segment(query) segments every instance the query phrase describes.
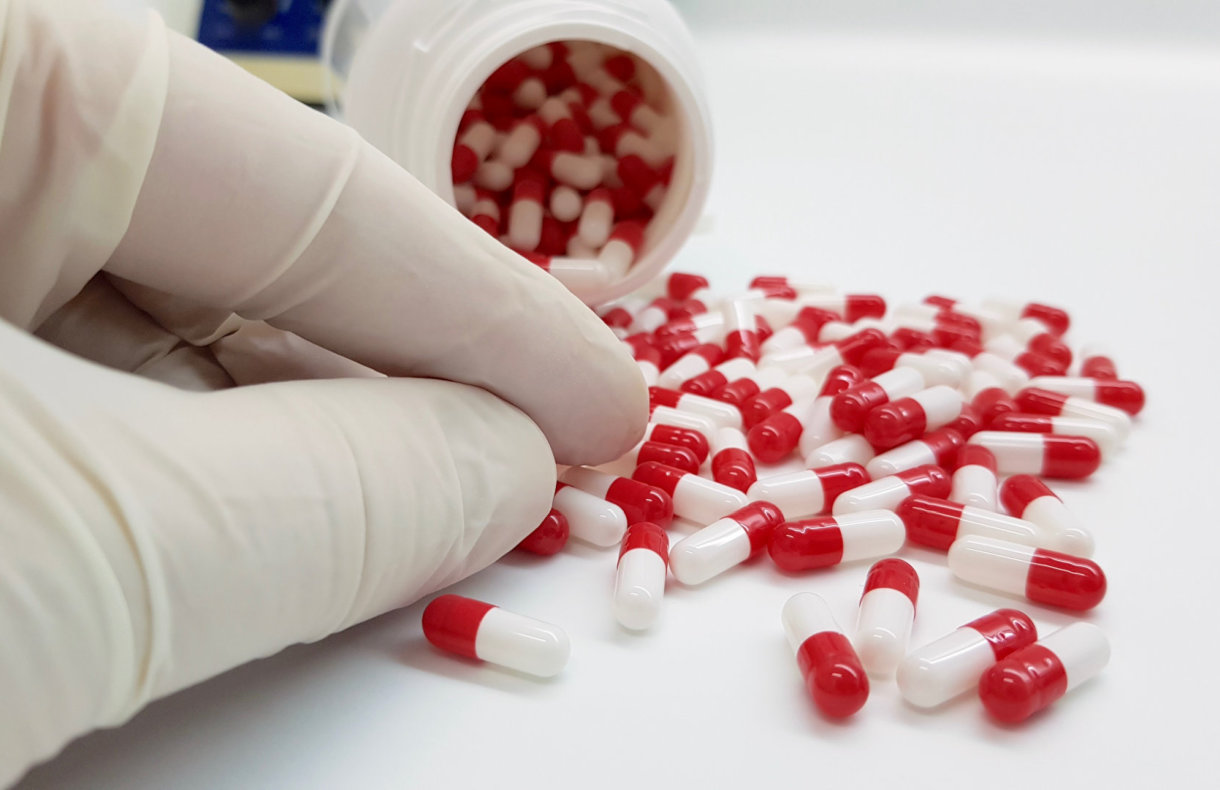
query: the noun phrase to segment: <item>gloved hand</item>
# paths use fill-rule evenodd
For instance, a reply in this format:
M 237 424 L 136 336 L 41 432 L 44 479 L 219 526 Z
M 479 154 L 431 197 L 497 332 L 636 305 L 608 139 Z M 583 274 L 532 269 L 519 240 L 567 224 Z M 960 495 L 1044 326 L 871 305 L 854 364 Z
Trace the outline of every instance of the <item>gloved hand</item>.
M 646 417 L 646 393 L 633 361 L 594 315 L 547 275 L 504 249 L 345 128 L 293 102 L 149 18 L 140 23 L 111 18 L 91 0 L 0 0 L 0 570 L 0 784 L 7 784 L 81 732 L 122 722 L 148 701 L 293 643 L 313 640 L 421 597 L 493 562 L 536 526 L 550 505 L 555 463 L 599 463 L 618 456 L 636 440 Z

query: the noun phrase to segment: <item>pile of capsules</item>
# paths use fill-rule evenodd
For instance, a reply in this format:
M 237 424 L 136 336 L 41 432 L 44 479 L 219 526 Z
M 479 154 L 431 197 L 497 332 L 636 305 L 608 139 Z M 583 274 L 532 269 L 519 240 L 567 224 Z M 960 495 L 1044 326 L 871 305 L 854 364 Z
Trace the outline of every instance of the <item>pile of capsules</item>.
M 456 207 L 480 227 L 552 274 L 577 293 L 600 289 L 622 278 L 644 243 L 649 223 L 667 197 L 678 137 L 676 117 L 666 111 L 667 91 L 654 68 L 633 55 L 590 41 L 553 42 L 527 51 L 501 65 L 477 91 L 461 120 L 451 158 Z
M 937 296 L 889 310 L 879 295 L 846 295 L 777 277 L 756 277 L 746 292 L 713 302 L 704 277 L 676 272 L 664 281 L 665 293 L 653 299 L 630 297 L 601 309 L 601 317 L 629 345 L 650 388 L 651 418 L 643 440 L 620 461 L 602 468 L 572 467 L 562 473 L 550 514 L 518 548 L 540 554 L 558 553 L 570 536 L 602 547 L 621 546 L 614 597 L 615 616 L 626 629 L 646 629 L 656 620 L 669 574 L 682 585 L 699 585 L 765 551 L 781 570 L 795 575 L 862 560 L 878 560 L 868 570 L 853 638 L 839 630 L 824 599 L 804 592 L 789 599 L 780 616 L 813 702 L 829 718 L 849 717 L 867 701 L 870 678 L 895 678 L 904 700 L 930 708 L 975 688 L 988 712 L 1001 721 L 1020 722 L 1099 672 L 1109 659 L 1109 643 L 1099 628 L 1081 620 L 1039 639 L 1032 619 L 1014 608 L 990 612 L 908 655 L 919 585 L 916 569 L 894 555 L 907 543 L 946 552 L 949 569 L 961 581 L 1050 607 L 1081 612 L 1098 606 L 1106 591 L 1105 573 L 1092 559 L 1093 537 L 1043 481 L 1086 478 L 1122 443 L 1145 398 L 1138 383 L 1120 380 L 1109 356 L 1083 351 L 1069 377 L 1074 354 L 1062 340 L 1070 318 L 1056 307 L 988 302 L 977 308 Z M 435 598 L 423 614 L 425 635 L 441 648 L 544 676 L 559 672 L 568 658 L 568 638 L 554 626 L 457 596 Z M 676 517 L 701 527 L 671 546 L 666 529 Z

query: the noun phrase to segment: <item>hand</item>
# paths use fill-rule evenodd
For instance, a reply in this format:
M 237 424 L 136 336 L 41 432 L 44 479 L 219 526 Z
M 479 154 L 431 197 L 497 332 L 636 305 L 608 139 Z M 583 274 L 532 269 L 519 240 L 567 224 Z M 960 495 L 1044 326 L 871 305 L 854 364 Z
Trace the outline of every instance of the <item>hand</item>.
M 595 316 L 552 279 L 480 231 L 350 131 L 277 93 L 151 19 L 138 24 L 107 16 L 95 3 L 10 0 L 0 26 L 0 343 L 0 729 L 0 785 L 89 728 L 118 725 L 150 700 L 292 643 L 313 640 L 414 600 L 492 563 L 537 524 L 550 505 L 555 463 L 600 463 L 625 452 L 643 428 L 647 396 L 633 361 Z

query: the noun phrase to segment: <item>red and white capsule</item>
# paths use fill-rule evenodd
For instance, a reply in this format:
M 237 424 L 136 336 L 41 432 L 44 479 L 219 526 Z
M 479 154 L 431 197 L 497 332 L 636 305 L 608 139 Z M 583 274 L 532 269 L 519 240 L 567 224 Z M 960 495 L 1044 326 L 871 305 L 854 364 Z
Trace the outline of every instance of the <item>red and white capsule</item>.
M 767 545 L 775 528 L 783 522 L 783 514 L 771 503 L 759 501 L 749 504 L 708 525 L 678 542 L 670 551 L 670 568 L 675 578 L 684 585 L 698 585 L 744 562 L 764 549 Z
M 592 248 L 598 249 L 608 241 L 613 224 L 615 211 L 610 191 L 605 188 L 597 188 L 588 193 L 584 199 L 584 203 L 577 227 L 577 237 Z
M 1030 475 L 1015 475 L 1006 479 L 1000 490 L 1000 499 L 1004 506 L 1012 515 L 1046 528 L 1058 536 L 1058 548 L 1065 553 L 1082 557 L 1091 557 L 1095 546 L 1093 536 L 1067 507 L 1057 495 L 1038 478 Z
M 1092 623 L 1076 622 L 1050 634 L 1038 642 L 1013 653 L 984 672 L 979 682 L 979 695 L 983 706 L 992 717 L 1006 723 L 1018 723 L 1047 707 L 1076 687 L 1098 675 L 1110 659 L 1110 645 L 1103 632 Z
M 976 687 L 983 672 L 1012 653 L 1035 642 L 1037 635 L 1035 623 L 1025 614 L 1015 609 L 999 609 L 976 619 L 948 634 L 910 653 L 900 664 L 897 671 L 897 681 L 900 693 L 907 702 L 921 708 L 935 707 Z
M 712 397 L 721 388 L 731 382 L 757 373 L 754 363 L 748 358 L 736 357 L 719 363 L 709 370 L 688 379 L 679 386 L 680 391 L 691 393 L 707 397 Z
M 892 676 L 905 654 L 914 621 L 920 580 L 915 570 L 909 563 L 897 558 L 888 558 L 875 563 L 868 572 L 859 606 L 857 624 L 852 641 L 864 667 L 869 674 L 881 677 Z
M 1029 414 L 1015 411 L 998 415 L 988 426 L 991 430 L 1006 432 L 1045 433 L 1067 436 L 1082 436 L 1093 440 L 1098 446 L 1103 458 L 1112 455 L 1118 448 L 1120 441 L 1120 433 L 1110 424 L 1089 418 L 1052 416 L 1043 414 Z
M 969 443 L 984 447 L 994 454 L 998 474 L 1002 475 L 1029 474 L 1058 479 L 1080 479 L 1090 476 L 1101 464 L 1101 454 L 1098 445 L 1090 438 L 1078 436 L 1061 436 L 1056 434 L 1014 433 L 1002 431 L 981 431 L 970 438 Z
M 543 556 L 549 556 L 558 553 L 566 544 L 570 534 L 570 528 L 566 519 L 562 513 L 552 508 L 536 528 L 527 535 L 515 548 L 519 550 Z
M 1064 335 L 1070 326 L 1070 318 L 1066 311 L 1059 308 L 1037 302 L 1019 303 L 994 298 L 983 301 L 982 307 L 1008 321 L 1017 321 L 1023 319 L 1034 319 L 1056 337 Z
M 1145 402 L 1145 395 L 1141 386 L 1134 381 L 1106 380 L 1088 377 L 1038 376 L 1030 380 L 1029 386 L 1063 394 L 1069 396 L 1082 398 L 1119 409 L 1133 416 L 1137 414 L 1143 409 Z
M 838 627 L 825 600 L 813 593 L 798 593 L 790 598 L 783 607 L 781 618 L 787 639 L 795 654 L 807 691 L 821 712 L 831 718 L 844 718 L 857 712 L 867 701 L 869 690 L 868 677 L 851 643 Z
M 850 387 L 834 396 L 830 406 L 830 415 L 835 424 L 844 431 L 859 432 L 863 426 L 865 419 L 872 410 L 893 401 L 916 394 L 927 387 L 924 377 L 918 370 L 908 367 L 900 367 L 885 372 Z
M 1048 529 L 1016 517 L 932 497 L 917 495 L 904 500 L 895 511 L 905 525 L 907 539 L 913 543 L 945 551 L 962 536 L 974 535 L 1000 539 L 1032 546 L 1055 548 L 1059 546 L 1058 537 Z
M 1095 379 L 1106 380 L 1118 380 L 1119 376 L 1116 364 L 1110 356 L 1100 351 L 1095 347 L 1087 347 L 1081 351 L 1079 375 Z
M 757 394 L 742 404 L 741 410 L 745 427 L 750 428 L 777 411 L 786 407 L 799 400 L 817 394 L 818 385 L 816 380 L 806 375 L 797 375 L 789 376 L 784 372 L 785 379 L 764 388 Z M 760 375 L 765 372 L 769 377 L 777 372 L 784 373 L 773 368 L 760 368 Z
M 539 677 L 553 677 L 564 668 L 570 655 L 570 642 L 565 632 L 557 626 L 505 610 L 488 603 L 457 595 L 449 594 L 437 597 L 425 608 L 422 620 L 423 632 L 428 641 L 441 650 Z
M 864 421 L 862 429 L 863 434 L 876 451 L 884 451 L 917 439 L 928 432 L 947 425 L 958 417 L 962 412 L 963 401 L 960 393 L 950 386 L 938 385 L 918 392 L 911 396 L 882 405 L 870 411 Z
M 664 406 L 701 415 L 707 418 L 720 427 L 743 428 L 740 410 L 730 404 L 701 396 L 676 391 L 660 387 L 649 387 L 650 404 L 652 408 Z
M 607 241 L 598 254 L 598 259 L 611 273 L 613 278 L 623 278 L 631 266 L 642 254 L 645 238 L 645 225 L 636 221 L 622 221 L 615 224 Z
M 789 520 L 801 517 L 821 514 L 829 511 L 843 493 L 857 488 L 868 482 L 868 475 L 864 468 L 856 463 L 846 463 L 762 478 L 752 485 L 747 493 L 749 499 L 769 501 L 776 505 Z
M 662 373 L 658 380 L 659 386 L 675 390 L 689 380 L 709 371 L 723 361 L 723 351 L 717 344 L 709 343 L 700 343 L 692 348 L 667 367 Z
M 912 368 L 919 371 L 923 376 L 927 386 L 943 385 L 956 387 L 966 380 L 971 370 L 971 363 L 969 357 L 954 351 L 935 348 L 917 352 L 900 350 L 887 347 L 870 349 L 858 362 L 867 375 L 875 377 L 884 372 L 901 368 Z
M 614 545 L 620 541 L 628 523 L 651 521 L 663 526 L 670 524 L 674 513 L 672 500 L 666 492 L 635 480 L 614 475 L 587 467 L 571 467 L 560 476 L 561 485 L 557 486 L 555 507 L 563 512 L 575 532 L 574 513 L 567 509 L 568 498 L 561 502 L 559 496 L 567 485 L 617 506 L 627 520 L 612 541 L 596 544 L 601 545 Z M 584 499 L 567 494 L 571 498 Z
M 640 522 L 629 527 L 623 539 L 618 562 L 614 593 L 614 610 L 617 621 L 625 627 L 634 630 L 643 630 L 651 627 L 658 617 L 665 587 L 668 562 L 669 539 L 664 529 L 650 522 Z
M 1076 611 L 1088 610 L 1098 605 L 1104 597 L 1107 586 L 1106 578 L 1101 568 L 1092 560 L 1042 548 L 972 535 L 960 538 L 948 550 L 948 565 L 956 577 L 968 583 L 1011 595 L 1022 596 L 1034 602 Z
M 875 480 L 843 493 L 835 500 L 832 511 L 836 515 L 878 509 L 892 510 L 908 497 L 917 494 L 941 498 L 948 494 L 950 483 L 948 473 L 937 465 L 923 465 Z
M 815 399 L 810 398 L 797 401 L 767 417 L 750 428 L 747 437 L 750 450 L 757 459 L 765 463 L 775 463 L 782 460 L 798 447 L 805 428 L 805 423 L 814 417 Z
M 901 548 L 907 537 L 902 520 L 892 511 L 876 510 L 787 521 L 777 528 L 771 538 L 768 551 L 776 566 L 791 573 L 835 566 L 842 563 L 875 558 L 893 554 Z
M 598 496 L 565 483 L 557 483 L 552 508 L 567 521 L 570 537 L 601 547 L 613 546 L 619 542 L 628 525 L 628 519 L 621 507 Z
M 749 453 L 746 438 L 738 429 L 725 427 L 718 430 L 715 437 L 715 452 L 712 456 L 710 464 L 713 481 L 743 492 L 748 492 L 757 480 L 757 473 L 753 457 Z
M 638 466 L 632 475 L 633 479 L 665 492 L 672 498 L 674 514 L 700 524 L 708 524 L 746 505 L 748 500 L 745 494 L 734 488 L 664 464 L 649 462 Z
M 811 469 L 817 469 L 836 464 L 853 463 L 864 465 L 870 464 L 874 456 L 874 451 L 870 443 L 862 436 L 858 434 L 848 434 L 821 445 L 812 451 L 804 460 L 805 466 Z
M 726 332 L 724 341 L 727 358 L 743 357 L 757 363 L 761 356 L 757 317 L 749 302 L 744 300 L 733 300 L 726 303 L 723 308 Z
M 683 447 L 691 451 L 701 464 L 709 455 L 709 441 L 701 432 L 685 427 L 653 422 L 648 424 L 643 437 L 643 441 L 653 441 Z
M 865 465 L 871 476 L 875 479 L 895 474 L 919 466 L 931 464 L 947 469 L 955 468 L 957 455 L 960 447 L 964 444 L 964 439 L 957 431 L 949 428 L 942 428 L 931 432 L 916 440 L 887 451 L 869 460 Z
M 803 346 L 810 346 L 817 343 L 820 330 L 826 324 L 841 318 L 837 313 L 817 307 L 801 307 L 791 322 L 783 328 L 778 330 L 762 344 L 761 350 L 766 354 Z
M 1111 425 L 1118 433 L 1120 442 L 1126 439 L 1131 427 L 1131 418 L 1127 413 L 1119 409 L 1084 398 L 1070 396 L 1035 387 L 1027 387 L 1019 391 L 1014 398 L 1021 412 L 1044 414 L 1053 416 L 1080 417 L 1101 421 Z
M 699 473 L 701 462 L 693 451 L 683 446 L 673 445 L 658 441 L 643 440 L 638 443 L 620 459 L 621 463 L 614 468 L 625 465 L 630 468 L 634 468 L 640 464 L 648 462 L 656 462 L 665 464 L 689 473 Z
M 985 510 L 993 511 L 997 510 L 997 496 L 998 484 L 996 459 L 993 453 L 983 445 L 967 443 L 958 453 L 958 465 L 953 474 L 951 490 L 947 497 L 951 501 Z

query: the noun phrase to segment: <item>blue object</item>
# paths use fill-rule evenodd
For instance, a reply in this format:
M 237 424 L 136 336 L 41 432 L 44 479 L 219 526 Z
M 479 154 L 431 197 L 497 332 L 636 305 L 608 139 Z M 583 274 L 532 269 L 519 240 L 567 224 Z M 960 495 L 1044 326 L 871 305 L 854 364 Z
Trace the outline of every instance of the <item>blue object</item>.
M 321 29 L 328 0 L 204 0 L 197 37 L 201 43 L 217 51 L 235 53 L 299 55 L 315 57 L 319 55 Z

